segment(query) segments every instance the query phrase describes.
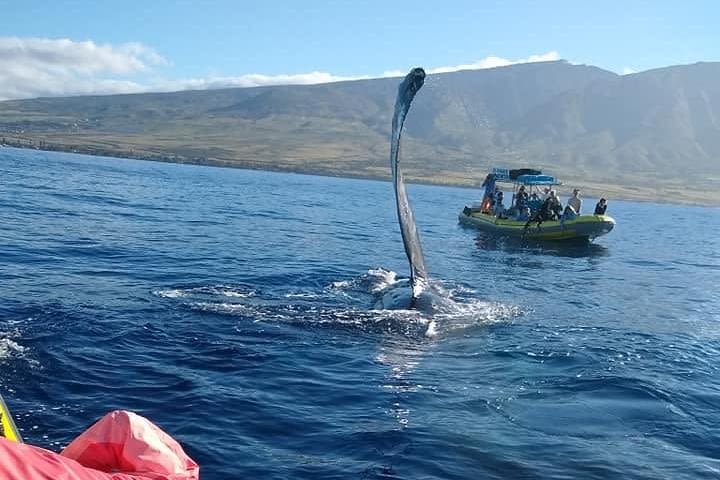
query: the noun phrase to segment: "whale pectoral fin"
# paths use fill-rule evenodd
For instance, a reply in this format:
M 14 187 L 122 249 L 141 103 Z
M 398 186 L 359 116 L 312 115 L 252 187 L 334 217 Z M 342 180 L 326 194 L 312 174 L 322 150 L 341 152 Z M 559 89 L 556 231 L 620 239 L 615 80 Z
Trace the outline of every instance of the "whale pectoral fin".
M 406 192 L 402 173 L 399 164 L 400 140 L 404 121 L 415 96 L 424 83 L 425 73 L 422 68 L 414 68 L 405 78 L 398 88 L 392 125 L 390 161 L 395 193 L 398 218 L 405 251 L 410 264 L 410 277 L 412 289 L 412 297 L 417 298 L 427 285 L 427 276 L 421 244 L 414 217 Z

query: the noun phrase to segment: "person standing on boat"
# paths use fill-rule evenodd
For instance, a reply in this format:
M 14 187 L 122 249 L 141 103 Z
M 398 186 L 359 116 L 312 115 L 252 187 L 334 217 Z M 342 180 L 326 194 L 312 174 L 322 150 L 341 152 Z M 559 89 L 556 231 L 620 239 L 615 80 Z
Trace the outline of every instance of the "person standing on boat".
M 567 205 L 571 207 L 576 215 L 580 215 L 581 211 L 582 201 L 579 196 L 580 190 L 576 188 L 573 191 L 573 196 L 568 200 Z
M 533 192 L 530 196 L 529 200 L 528 201 L 528 205 L 531 211 L 531 212 L 535 213 L 540 210 L 541 206 L 543 202 L 539 198 L 537 193 Z
M 500 218 L 504 216 L 505 208 L 503 202 L 503 198 L 504 196 L 502 191 L 498 191 L 496 196 L 495 203 L 493 210 L 493 214 L 497 217 Z
M 515 202 L 514 206 L 519 210 L 528 205 L 528 194 L 525 190 L 525 186 L 521 184 L 518 191 L 515 196 Z
M 562 217 L 563 207 L 557 194 L 556 190 L 552 189 L 547 200 L 550 214 L 550 219 L 558 220 Z
M 607 202 L 605 198 L 601 198 L 598 203 L 597 203 L 595 208 L 594 215 L 604 215 L 606 211 L 607 206 Z
M 496 188 L 496 178 L 495 174 L 491 173 L 486 176 L 486 178 L 480 186 L 485 188 L 484 195 L 481 204 L 481 211 L 489 211 L 493 201 Z

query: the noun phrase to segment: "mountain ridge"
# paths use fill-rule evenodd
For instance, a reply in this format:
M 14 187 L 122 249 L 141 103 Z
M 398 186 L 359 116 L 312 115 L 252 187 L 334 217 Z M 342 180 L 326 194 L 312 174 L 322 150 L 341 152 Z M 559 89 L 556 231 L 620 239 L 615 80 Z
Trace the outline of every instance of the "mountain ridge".
M 720 179 L 720 63 L 704 62 L 620 75 L 593 66 L 554 61 L 429 75 L 408 117 L 404 139 L 403 163 L 408 181 L 469 186 L 477 184 L 491 166 L 537 166 L 593 193 L 626 198 L 720 204 L 720 197 L 713 185 Z M 387 160 L 390 120 L 398 78 L 382 78 L 313 85 L 298 85 L 173 92 L 29 99 L 0 102 L 0 140 L 10 145 L 162 160 L 381 179 L 390 178 Z

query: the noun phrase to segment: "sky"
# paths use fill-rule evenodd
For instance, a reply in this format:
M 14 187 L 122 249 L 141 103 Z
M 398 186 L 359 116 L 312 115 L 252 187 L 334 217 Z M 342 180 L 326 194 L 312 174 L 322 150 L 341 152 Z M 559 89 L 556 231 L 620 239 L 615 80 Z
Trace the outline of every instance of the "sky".
M 720 1 L 654 1 L 636 0 L 591 2 L 555 0 L 446 0 L 442 1 L 374 0 L 261 1 L 203 0 L 86 1 L 74 0 L 0 0 L 0 99 L 66 95 L 140 92 L 283 84 L 302 84 L 400 75 L 417 65 L 431 72 L 494 67 L 523 62 L 564 59 L 572 63 L 594 65 L 623 75 L 660 67 L 704 61 L 720 61 Z

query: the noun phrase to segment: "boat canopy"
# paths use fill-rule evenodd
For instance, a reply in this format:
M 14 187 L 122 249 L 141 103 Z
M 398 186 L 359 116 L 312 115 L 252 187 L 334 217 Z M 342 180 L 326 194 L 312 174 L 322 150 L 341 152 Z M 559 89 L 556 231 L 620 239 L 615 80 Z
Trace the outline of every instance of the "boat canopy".
M 556 178 L 549 175 L 543 175 L 541 171 L 528 168 L 516 169 L 512 170 L 504 168 L 496 168 L 498 167 L 492 169 L 492 173 L 494 174 L 497 181 L 509 182 L 522 185 L 559 185 L 562 183 Z
M 524 185 L 559 185 L 560 183 L 555 177 L 548 175 L 521 175 L 514 180 L 517 183 Z

